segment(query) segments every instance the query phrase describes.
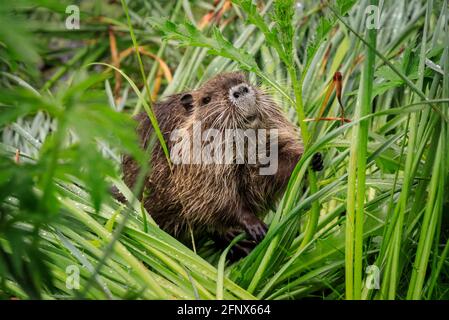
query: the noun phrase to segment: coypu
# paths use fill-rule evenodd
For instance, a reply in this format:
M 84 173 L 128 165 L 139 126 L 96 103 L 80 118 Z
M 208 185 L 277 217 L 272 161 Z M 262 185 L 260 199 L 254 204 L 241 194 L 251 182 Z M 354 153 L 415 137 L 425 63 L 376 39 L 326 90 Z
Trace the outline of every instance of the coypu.
M 149 195 L 142 195 L 144 206 L 161 228 L 179 239 L 188 240 L 189 231 L 199 234 L 206 232 L 213 235 L 217 243 L 227 243 L 237 234 L 244 231 L 251 238 L 237 243 L 236 250 L 246 255 L 266 235 L 267 227 L 259 217 L 266 213 L 282 193 L 294 168 L 303 152 L 303 147 L 298 130 L 285 117 L 280 109 L 270 97 L 258 88 L 249 84 L 242 72 L 220 73 L 202 85 L 199 89 L 170 96 L 165 101 L 155 104 L 153 109 L 173 159 L 173 151 L 183 145 L 179 140 L 173 141 L 173 132 L 178 131 L 178 138 L 188 137 L 193 138 L 194 126 L 198 123 L 200 130 L 216 129 L 215 133 L 222 134 L 229 129 L 253 130 L 266 129 L 277 129 L 266 136 L 277 141 L 275 145 L 277 152 L 277 170 L 271 174 L 260 175 L 262 164 L 259 158 L 252 162 L 248 160 L 223 163 L 204 163 L 192 161 L 195 156 L 189 139 L 181 140 L 188 145 L 181 157 L 189 163 L 175 163 L 171 170 L 159 142 L 154 145 L 151 164 L 152 170 L 145 182 L 145 189 L 149 191 Z M 153 133 L 152 125 L 146 113 L 142 112 L 135 117 L 138 122 L 137 130 L 142 148 L 146 148 Z M 131 188 L 134 184 L 139 168 L 135 161 L 129 156 L 125 155 L 122 162 L 124 181 Z M 232 145 L 232 152 L 236 149 L 237 141 L 248 137 L 235 135 L 236 145 Z M 200 142 L 203 149 L 208 141 L 208 137 Z M 246 152 L 249 147 L 249 143 L 243 143 Z M 236 160 L 236 155 L 231 155 L 231 161 Z

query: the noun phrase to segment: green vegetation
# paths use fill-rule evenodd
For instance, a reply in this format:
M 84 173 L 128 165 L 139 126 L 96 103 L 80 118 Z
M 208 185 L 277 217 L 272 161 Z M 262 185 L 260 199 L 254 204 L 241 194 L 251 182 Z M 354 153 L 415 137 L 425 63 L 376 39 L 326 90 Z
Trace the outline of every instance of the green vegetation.
M 449 50 L 449 12 L 447 0 L 399 0 L 261 1 L 239 0 L 204 1 L 79 1 L 80 29 L 67 29 L 66 20 L 74 11 L 65 11 L 70 1 L 43 0 L 3 2 L 0 8 L 0 245 L 0 297 L 27 299 L 297 299 L 313 297 L 323 299 L 449 299 L 449 290 Z M 247 70 L 253 82 L 263 85 L 301 130 L 306 151 L 294 170 L 282 201 L 265 219 L 270 227 L 266 237 L 247 258 L 231 265 L 226 260 L 227 251 L 218 251 L 208 239 L 195 239 L 194 251 L 159 229 L 135 197 L 150 167 L 148 151 L 139 149 L 131 115 L 146 110 L 166 152 L 166 147 L 152 111 L 152 101 L 197 85 L 219 72 L 238 69 Z M 143 166 L 135 190 L 129 190 L 120 179 L 119 159 L 122 153 L 132 154 Z M 318 173 L 308 170 L 311 157 L 318 151 L 324 155 L 325 170 Z M 114 183 L 130 201 L 126 207 L 113 199 L 107 190 Z

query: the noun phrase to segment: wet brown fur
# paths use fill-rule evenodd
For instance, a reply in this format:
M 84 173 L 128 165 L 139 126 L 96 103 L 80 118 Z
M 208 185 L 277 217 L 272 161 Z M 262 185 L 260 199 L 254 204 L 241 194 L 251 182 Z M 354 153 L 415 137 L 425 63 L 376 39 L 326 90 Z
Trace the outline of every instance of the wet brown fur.
M 259 164 L 184 164 L 174 165 L 171 171 L 158 141 L 154 147 L 151 164 L 152 169 L 145 183 L 145 187 L 151 193 L 143 199 L 145 207 L 161 228 L 175 236 L 180 237 L 187 234 L 189 225 L 195 233 L 208 232 L 217 232 L 222 234 L 231 229 L 244 230 L 245 220 L 241 217 L 263 216 L 283 192 L 293 169 L 303 152 L 303 148 L 298 131 L 285 117 L 274 101 L 257 87 L 251 87 L 255 90 L 257 110 L 255 122 L 247 124 L 245 111 L 236 109 L 229 100 L 229 88 L 246 81 L 244 74 L 237 72 L 220 74 L 202 85 L 199 89 L 189 92 L 192 98 L 191 109 L 181 102 L 186 93 L 173 95 L 164 101 L 155 104 L 153 108 L 165 140 L 170 151 L 175 142 L 170 142 L 170 134 L 174 129 L 183 130 L 189 136 L 194 121 L 201 120 L 204 128 L 215 128 L 219 130 L 240 128 L 267 129 L 278 129 L 278 169 L 275 175 L 259 175 Z M 147 115 L 144 111 L 135 118 L 138 123 L 137 129 L 142 148 L 146 148 L 154 131 Z M 125 183 L 131 188 L 134 184 L 139 168 L 134 160 L 128 156 L 124 156 L 122 163 Z M 204 105 L 203 101 L 206 96 L 211 98 L 210 102 Z

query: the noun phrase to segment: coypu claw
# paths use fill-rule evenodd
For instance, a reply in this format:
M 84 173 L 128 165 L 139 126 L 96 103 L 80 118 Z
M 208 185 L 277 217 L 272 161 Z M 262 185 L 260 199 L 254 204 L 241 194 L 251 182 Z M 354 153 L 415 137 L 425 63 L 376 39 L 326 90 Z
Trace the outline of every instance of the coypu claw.
M 318 152 L 314 154 L 311 161 L 311 165 L 313 170 L 318 172 L 324 169 L 322 154 L 319 152 Z
M 248 235 L 257 243 L 259 243 L 265 236 L 268 230 L 267 226 L 253 214 L 247 214 L 243 220 L 243 226 Z

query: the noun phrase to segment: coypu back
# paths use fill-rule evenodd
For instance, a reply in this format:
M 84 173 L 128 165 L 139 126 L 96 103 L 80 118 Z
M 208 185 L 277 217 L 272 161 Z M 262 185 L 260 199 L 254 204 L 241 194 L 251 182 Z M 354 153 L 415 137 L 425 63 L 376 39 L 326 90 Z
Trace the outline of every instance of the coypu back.
M 150 174 L 145 178 L 144 187 L 139 196 L 139 200 L 143 201 L 144 206 L 147 210 L 162 228 L 173 235 L 177 225 L 182 224 L 180 219 L 173 219 L 181 209 L 180 204 L 176 199 L 170 177 L 170 168 L 162 148 L 156 137 L 152 124 L 149 117 L 145 111 L 138 113 L 134 118 L 137 123 L 137 131 L 141 148 L 145 150 L 149 147 L 151 152 L 150 169 Z M 177 94 L 169 97 L 161 102 L 154 103 L 153 108 L 160 130 L 169 149 L 171 148 L 169 141 L 170 133 L 178 127 L 185 119 L 188 114 L 187 110 L 181 105 L 180 100 L 181 94 Z M 140 168 L 135 160 L 130 155 L 124 155 L 122 162 L 123 180 L 129 188 L 133 188 L 139 173 Z M 150 195 L 142 199 L 144 192 Z M 120 200 L 120 196 L 116 197 Z
M 169 97 L 161 102 L 153 103 L 153 111 L 156 117 L 160 129 L 167 144 L 169 140 L 170 133 L 180 125 L 185 119 L 188 113 L 181 105 L 179 101 L 181 94 L 177 94 Z M 155 138 L 154 130 L 150 119 L 148 115 L 145 111 L 142 111 L 133 118 L 137 122 L 137 126 L 136 130 L 138 135 L 140 146 L 144 151 L 147 148 L 152 138 Z M 122 160 L 123 178 L 126 185 L 131 188 L 134 186 L 139 171 L 139 167 L 132 157 L 125 155 Z M 151 160 L 152 164 L 156 164 L 160 162 L 160 160 L 166 160 L 163 150 L 157 142 L 152 151 L 152 156 Z

